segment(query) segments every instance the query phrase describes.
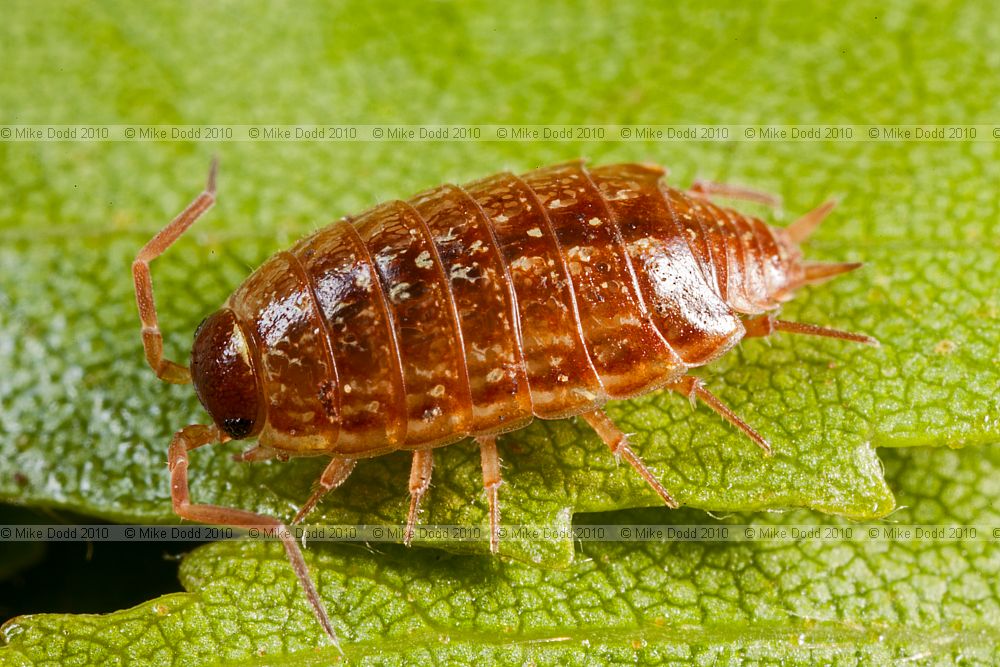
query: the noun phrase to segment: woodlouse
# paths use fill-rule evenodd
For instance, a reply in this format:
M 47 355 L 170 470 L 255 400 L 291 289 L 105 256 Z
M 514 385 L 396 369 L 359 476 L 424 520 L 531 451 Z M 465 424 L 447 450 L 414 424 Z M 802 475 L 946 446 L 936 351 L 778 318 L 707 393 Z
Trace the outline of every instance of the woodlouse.
M 431 477 L 432 449 L 472 435 L 479 442 L 491 528 L 491 551 L 498 549 L 500 469 L 495 437 L 540 418 L 584 417 L 617 457 L 626 459 L 672 508 L 678 505 L 629 446 L 627 438 L 601 410 L 603 403 L 666 388 L 703 401 L 769 452 L 768 443 L 686 372 L 719 357 L 745 337 L 785 331 L 878 344 L 868 336 L 775 319 L 770 313 L 804 284 L 821 282 L 861 265 L 804 263 L 799 245 L 834 207 L 829 201 L 782 230 L 712 202 L 714 195 L 776 203 L 770 195 L 704 181 L 683 192 L 664 185 L 662 167 L 626 163 L 591 169 L 578 160 L 517 176 L 504 172 L 463 187 L 447 185 L 340 220 L 266 260 L 196 332 L 189 369 L 164 358 L 148 266 L 215 202 L 215 162 L 205 191 L 140 251 L 132 267 L 146 358 L 161 380 L 180 383 L 192 381 L 214 424 L 186 426 L 174 436 L 169 449 L 173 505 L 178 516 L 204 523 L 284 527 L 278 520 L 238 509 L 190 503 L 187 478 L 187 452 L 202 445 L 257 436 L 258 445 L 235 458 L 244 461 L 327 454 L 332 459 L 294 521 L 299 522 L 324 495 L 347 479 L 357 459 L 412 449 L 407 544 Z M 282 529 L 284 547 L 319 621 L 335 644 L 336 637 L 294 539 Z

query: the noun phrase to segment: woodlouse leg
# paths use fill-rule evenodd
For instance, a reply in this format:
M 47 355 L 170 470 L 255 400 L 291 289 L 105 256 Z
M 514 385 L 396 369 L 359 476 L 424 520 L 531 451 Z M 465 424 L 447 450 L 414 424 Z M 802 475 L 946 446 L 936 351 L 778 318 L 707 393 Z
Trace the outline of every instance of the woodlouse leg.
M 246 462 L 246 463 L 267 461 L 274 459 L 281 461 L 288 461 L 288 454 L 283 452 L 259 445 L 256 445 L 241 452 L 232 455 L 232 460 L 236 462 Z
M 433 449 L 424 449 L 414 451 L 412 461 L 409 483 L 409 490 L 411 498 L 404 538 L 404 545 L 410 546 L 412 539 L 421 501 L 430 485 L 433 465 Z
M 764 337 L 769 336 L 776 331 L 806 335 L 834 338 L 879 347 L 879 341 L 871 336 L 805 323 L 792 322 L 776 319 L 769 314 L 745 321 L 746 337 Z
M 490 534 L 490 551 L 495 555 L 499 550 L 499 526 L 500 518 L 498 500 L 498 490 L 502 482 L 500 464 L 496 443 L 496 437 L 492 436 L 475 438 L 480 447 L 483 484 L 487 497 L 489 508 Z
M 665 386 L 666 388 L 688 397 L 694 407 L 698 399 L 700 400 L 729 422 L 745 433 L 749 437 L 768 455 L 772 453 L 770 445 L 766 440 L 713 394 L 704 388 L 702 379 L 691 376 L 686 376 L 678 381 Z
M 207 524 L 240 527 L 266 526 L 274 529 L 281 539 L 291 565 L 321 626 L 334 645 L 342 652 L 328 615 L 315 587 L 304 558 L 292 533 L 278 519 L 238 509 L 205 504 L 191 504 L 188 481 L 188 452 L 194 449 L 213 442 L 224 442 L 229 439 L 216 426 L 192 425 L 179 430 L 174 436 L 169 446 L 169 467 L 171 478 L 171 494 L 175 513 L 182 518 Z
M 138 308 L 142 326 L 142 338 L 146 359 L 159 378 L 170 383 L 185 384 L 191 381 L 189 368 L 163 357 L 163 339 L 159 328 L 149 266 L 150 262 L 162 254 L 203 214 L 212 207 L 215 200 L 217 161 L 213 159 L 205 189 L 187 208 L 157 234 L 141 249 L 132 265 L 132 271 Z
M 343 484 L 353 471 L 356 464 L 356 459 L 333 458 L 321 474 L 316 483 L 316 488 L 307 501 L 300 509 L 292 521 L 293 525 L 300 523 L 312 510 L 325 494 Z
M 710 199 L 715 196 L 760 203 L 773 208 L 777 208 L 781 206 L 782 201 L 780 196 L 767 193 L 745 187 L 725 184 L 699 179 L 694 182 L 686 192 L 687 195 L 706 199 Z
M 679 505 L 656 478 L 643 462 L 630 448 L 627 435 L 619 429 L 603 410 L 599 409 L 580 415 L 595 431 L 598 435 L 609 447 L 617 460 L 624 458 L 643 478 L 663 500 L 668 507 L 676 509 Z

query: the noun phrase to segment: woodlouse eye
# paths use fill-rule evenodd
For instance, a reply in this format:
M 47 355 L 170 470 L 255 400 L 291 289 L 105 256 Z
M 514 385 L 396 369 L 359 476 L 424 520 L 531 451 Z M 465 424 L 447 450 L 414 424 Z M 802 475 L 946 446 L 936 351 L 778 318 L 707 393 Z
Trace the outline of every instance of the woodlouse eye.
M 233 439 L 240 439 L 253 435 L 260 420 L 259 413 L 262 402 L 258 379 L 248 342 L 241 326 L 231 310 L 223 309 L 207 317 L 197 330 L 191 358 L 191 373 L 198 397 L 215 422 Z
M 233 439 L 240 439 L 246 437 L 253 429 L 253 421 L 243 418 L 230 418 L 223 421 L 222 427 Z

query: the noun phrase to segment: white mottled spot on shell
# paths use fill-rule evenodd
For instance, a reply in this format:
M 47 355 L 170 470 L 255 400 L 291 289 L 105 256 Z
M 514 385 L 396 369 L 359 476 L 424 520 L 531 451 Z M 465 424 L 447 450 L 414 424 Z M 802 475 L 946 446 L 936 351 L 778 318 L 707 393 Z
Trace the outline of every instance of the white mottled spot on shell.
M 557 378 L 559 382 L 564 383 L 568 382 L 569 378 L 568 376 L 564 374 L 560 374 Z
M 404 282 L 393 286 L 390 292 L 390 299 L 394 302 L 398 303 L 407 300 L 410 296 L 409 292 L 407 291 L 411 285 L 408 283 Z
M 454 265 L 450 271 L 450 276 L 452 280 L 466 280 L 474 283 L 474 279 L 469 277 L 469 273 L 473 270 L 473 267 L 462 266 L 460 265 Z
M 504 373 L 502 369 L 498 368 L 489 372 L 486 377 L 486 381 L 490 383 L 495 383 L 500 381 L 504 377 Z
M 435 386 L 428 392 L 430 396 L 434 397 L 438 397 L 443 396 L 445 392 L 445 388 L 443 384 L 439 384 Z
M 538 238 L 542 237 L 544 235 L 538 226 L 527 231 L 526 233 L 529 237 Z
M 603 223 L 602 222 L 598 217 L 592 217 L 588 222 L 589 225 L 594 227 L 599 226 Z
M 521 256 L 511 262 L 510 267 L 512 270 L 525 271 L 529 270 L 533 264 L 533 260 L 525 256 Z
M 508 221 L 509 220 L 508 216 L 504 215 L 505 214 L 501 214 L 493 217 L 493 221 L 502 224 Z
M 619 201 L 631 199 L 636 198 L 638 195 L 634 191 L 627 189 L 619 189 L 612 195 L 605 195 L 609 201 Z
M 440 242 L 448 242 L 453 240 L 457 238 L 454 227 L 450 227 L 446 235 L 438 237 L 436 240 Z
M 656 238 L 647 236 L 636 240 L 628 244 L 629 249 L 638 252 L 644 252 L 658 248 L 660 244 Z
M 415 260 L 415 264 L 418 268 L 425 269 L 429 269 L 433 267 L 433 263 L 430 252 L 425 250 L 426 251 L 421 252 Z
M 349 383 L 344 385 L 343 390 L 345 394 L 350 394 L 352 390 L 352 388 L 350 384 Z

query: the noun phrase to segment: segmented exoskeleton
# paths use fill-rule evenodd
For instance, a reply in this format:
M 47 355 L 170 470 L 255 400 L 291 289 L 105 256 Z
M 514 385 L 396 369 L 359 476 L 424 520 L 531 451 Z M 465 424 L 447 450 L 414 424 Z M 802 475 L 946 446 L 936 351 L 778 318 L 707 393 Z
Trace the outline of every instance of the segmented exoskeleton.
M 712 202 L 713 194 L 773 203 L 771 196 L 707 182 L 682 191 L 664 185 L 660 167 L 627 163 L 590 169 L 578 160 L 517 176 L 506 172 L 463 186 L 445 185 L 334 223 L 265 261 L 197 331 L 189 369 L 164 359 L 147 265 L 215 202 L 215 166 L 205 192 L 142 249 L 132 267 L 147 359 L 162 380 L 193 383 L 214 424 L 188 426 L 177 433 L 170 446 L 173 503 L 178 516 L 202 522 L 235 525 L 280 524 L 279 520 L 236 509 L 190 503 L 187 482 L 188 451 L 209 443 L 256 437 L 259 443 L 237 459 L 325 455 L 332 459 L 294 521 L 300 521 L 326 492 L 346 480 L 357 460 L 403 449 L 413 451 L 407 544 L 431 476 L 433 449 L 470 436 L 481 446 L 484 485 L 490 505 L 491 550 L 498 550 L 500 469 L 495 436 L 541 418 L 583 417 L 617 455 L 630 463 L 670 506 L 677 505 L 601 409 L 603 403 L 666 388 L 704 401 L 770 453 L 767 442 L 686 373 L 717 358 L 748 336 L 765 336 L 779 330 L 876 343 L 867 336 L 775 319 L 770 313 L 799 288 L 856 268 L 860 265 L 804 263 L 799 245 L 833 207 L 830 201 L 782 230 Z M 283 540 L 297 574 L 327 634 L 336 638 L 294 539 Z

